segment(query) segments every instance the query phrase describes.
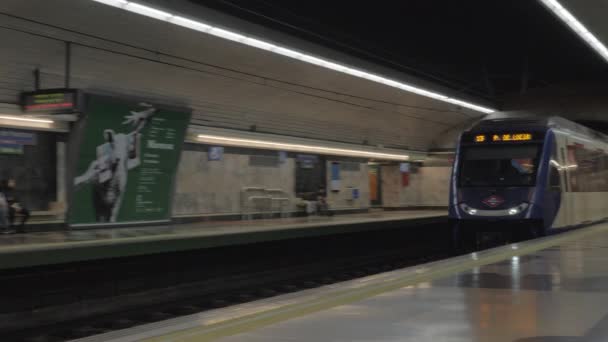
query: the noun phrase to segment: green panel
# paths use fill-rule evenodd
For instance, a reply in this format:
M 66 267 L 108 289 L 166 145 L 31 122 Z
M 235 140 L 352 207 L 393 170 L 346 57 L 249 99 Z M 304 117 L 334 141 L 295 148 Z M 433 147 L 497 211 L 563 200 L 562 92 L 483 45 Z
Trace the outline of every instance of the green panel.
M 105 97 L 90 95 L 87 97 L 86 122 L 74 179 L 74 189 L 68 223 L 73 224 L 118 223 L 166 220 L 170 219 L 170 204 L 173 181 L 190 117 L 186 111 L 178 111 L 165 109 L 148 104 Z

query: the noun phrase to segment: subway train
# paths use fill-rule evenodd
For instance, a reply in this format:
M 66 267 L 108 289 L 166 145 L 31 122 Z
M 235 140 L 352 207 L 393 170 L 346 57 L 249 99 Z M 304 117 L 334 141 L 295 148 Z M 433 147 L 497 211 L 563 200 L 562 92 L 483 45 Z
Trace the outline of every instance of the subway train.
M 507 241 L 516 241 L 545 235 L 602 221 L 608 217 L 608 136 L 559 117 L 536 118 L 532 117 L 488 117 L 461 134 L 454 161 L 450 188 L 449 211 L 450 225 L 455 246 L 467 249 L 481 242 L 492 234 L 506 237 Z

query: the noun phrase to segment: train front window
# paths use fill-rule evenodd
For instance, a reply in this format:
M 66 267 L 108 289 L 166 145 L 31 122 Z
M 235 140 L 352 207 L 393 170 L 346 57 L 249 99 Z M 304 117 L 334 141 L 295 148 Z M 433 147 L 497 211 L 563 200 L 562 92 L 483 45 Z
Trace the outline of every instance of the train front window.
M 459 180 L 460 187 L 496 187 L 519 186 L 534 186 L 538 162 L 539 149 L 539 145 L 523 145 L 509 146 L 499 145 L 497 146 L 473 146 L 463 148 Z

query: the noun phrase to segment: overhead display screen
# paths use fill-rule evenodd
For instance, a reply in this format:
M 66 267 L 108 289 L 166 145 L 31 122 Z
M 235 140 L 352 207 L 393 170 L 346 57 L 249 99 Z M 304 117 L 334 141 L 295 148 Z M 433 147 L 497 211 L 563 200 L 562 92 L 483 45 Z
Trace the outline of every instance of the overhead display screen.
M 536 140 L 541 138 L 530 132 L 514 132 L 512 133 L 495 133 L 477 134 L 472 136 L 470 140 L 465 138 L 465 141 L 471 141 L 475 143 L 482 143 L 505 142 L 522 142 Z
M 23 110 L 27 113 L 64 113 L 76 110 L 77 106 L 77 90 L 73 89 L 47 89 L 38 91 L 22 93 L 22 104 Z

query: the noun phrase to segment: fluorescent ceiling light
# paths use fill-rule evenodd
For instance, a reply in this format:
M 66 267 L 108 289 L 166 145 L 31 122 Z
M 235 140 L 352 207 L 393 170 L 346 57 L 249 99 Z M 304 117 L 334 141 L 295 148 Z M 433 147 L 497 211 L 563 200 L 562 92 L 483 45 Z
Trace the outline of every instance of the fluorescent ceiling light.
M 146 16 L 171 23 L 194 30 L 212 35 L 285 56 L 356 77 L 365 79 L 426 97 L 457 105 L 487 114 L 494 112 L 495 110 L 491 108 L 485 107 L 430 91 L 428 90 L 360 70 L 309 55 L 286 47 L 279 46 L 235 32 L 213 26 L 197 21 L 185 18 L 141 4 L 130 1 L 120 0 L 92 0 L 94 1 L 140 14 Z
M 376 159 L 405 161 L 409 160 L 409 156 L 404 154 L 399 154 L 350 149 L 327 147 L 319 146 L 288 143 L 282 143 L 262 140 L 252 139 L 237 138 L 205 134 L 199 134 L 197 137 L 200 142 L 212 144 L 253 148 L 290 151 L 295 152 L 316 153 L 323 154 L 369 158 Z
M 0 115 L 0 119 L 11 120 L 27 122 L 42 123 L 46 123 L 51 124 L 55 122 L 51 120 L 42 119 L 26 118 L 14 116 L 6 116 Z
M 168 21 L 173 15 L 169 13 L 152 8 L 147 6 L 132 2 L 128 2 L 128 3 L 120 7 L 126 10 L 146 16 L 150 17 L 164 21 Z
M 556 0 L 540 0 L 543 4 L 565 23 L 582 39 L 607 61 L 608 61 L 608 50 L 604 44 L 600 41 L 578 20 L 564 7 Z
M 94 0 L 96 1 L 108 5 L 116 7 L 122 7 L 128 4 L 128 1 L 124 0 Z

